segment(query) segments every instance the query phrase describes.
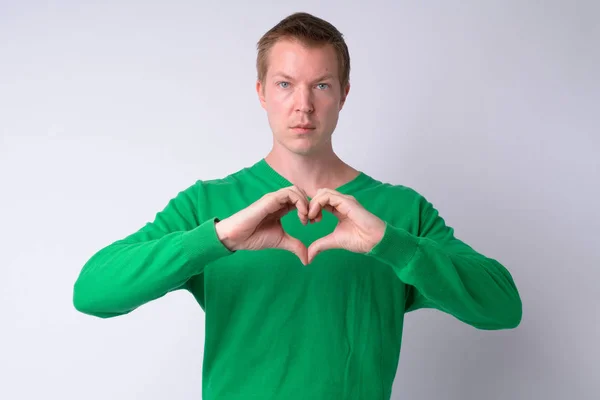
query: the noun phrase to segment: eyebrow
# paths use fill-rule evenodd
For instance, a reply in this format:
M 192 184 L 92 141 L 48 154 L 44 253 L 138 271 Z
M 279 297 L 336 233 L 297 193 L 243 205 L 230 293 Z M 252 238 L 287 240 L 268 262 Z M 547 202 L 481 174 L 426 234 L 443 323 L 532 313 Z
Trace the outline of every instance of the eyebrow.
M 319 82 L 324 81 L 330 79 L 334 79 L 334 76 L 330 73 L 326 73 L 315 80 L 315 82 Z M 291 81 L 294 79 L 292 77 L 284 73 L 277 73 L 272 76 L 276 77 L 280 77 Z

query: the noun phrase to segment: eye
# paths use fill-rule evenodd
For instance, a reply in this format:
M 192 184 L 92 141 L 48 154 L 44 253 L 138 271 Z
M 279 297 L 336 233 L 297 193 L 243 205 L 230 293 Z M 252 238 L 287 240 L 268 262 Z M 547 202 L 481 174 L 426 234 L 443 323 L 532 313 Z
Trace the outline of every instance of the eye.
M 285 89 L 285 88 L 289 87 L 289 82 L 280 82 L 276 85 L 280 86 L 280 87 Z
M 328 88 L 329 88 L 329 84 L 325 83 L 321 83 L 317 85 L 318 88 L 322 90 L 324 90 Z

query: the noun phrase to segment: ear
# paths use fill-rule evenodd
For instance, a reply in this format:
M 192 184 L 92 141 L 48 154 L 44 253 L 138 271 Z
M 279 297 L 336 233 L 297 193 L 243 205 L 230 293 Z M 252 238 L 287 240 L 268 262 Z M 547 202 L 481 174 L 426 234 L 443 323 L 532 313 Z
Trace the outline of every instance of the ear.
M 256 89 L 262 109 L 266 109 L 266 103 L 264 90 L 265 88 L 261 81 L 257 79 L 256 84 Z
M 350 83 L 348 83 L 342 93 L 339 110 L 341 111 L 344 105 L 350 89 Z

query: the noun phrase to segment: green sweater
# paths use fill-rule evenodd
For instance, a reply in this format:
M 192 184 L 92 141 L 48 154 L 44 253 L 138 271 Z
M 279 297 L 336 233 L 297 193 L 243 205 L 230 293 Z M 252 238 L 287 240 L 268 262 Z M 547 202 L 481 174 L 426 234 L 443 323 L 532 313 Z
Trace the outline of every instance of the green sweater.
M 177 289 L 188 289 L 205 312 L 205 347 L 203 365 L 203 398 L 207 400 L 272 399 L 302 400 L 361 399 L 389 399 L 400 353 L 404 313 L 421 308 L 436 308 L 478 329 L 509 329 L 519 325 L 522 314 L 521 300 L 510 273 L 497 261 L 480 254 L 458 239 L 433 206 L 412 188 L 380 182 L 363 173 L 336 190 L 353 196 L 368 210 L 386 222 L 385 235 L 369 254 L 359 254 L 337 249 L 323 252 L 305 267 L 295 254 L 279 249 L 230 252 L 216 236 L 215 223 L 246 207 L 264 195 L 292 184 L 262 160 L 221 179 L 199 181 L 177 194 L 155 218 L 136 232 L 101 249 L 85 264 L 74 286 L 73 302 L 76 309 L 84 313 L 104 318 L 126 314 L 147 303 Z M 294 211 L 281 219 L 285 230 L 308 246 L 315 240 L 332 232 L 338 222 L 335 216 L 323 210 L 323 221 L 303 226 Z

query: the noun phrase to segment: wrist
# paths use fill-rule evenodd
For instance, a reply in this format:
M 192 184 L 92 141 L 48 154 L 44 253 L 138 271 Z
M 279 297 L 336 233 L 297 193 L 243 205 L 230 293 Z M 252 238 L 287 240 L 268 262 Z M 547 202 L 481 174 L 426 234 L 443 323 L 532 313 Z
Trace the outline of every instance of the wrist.
M 373 233 L 370 237 L 369 245 L 369 249 L 367 253 L 371 252 L 383 239 L 387 230 L 387 223 L 380 219 L 377 222 L 375 229 L 373 229 Z
M 237 249 L 234 242 L 231 238 L 230 229 L 229 231 L 226 221 L 227 220 L 219 221 L 215 223 L 215 229 L 217 236 L 221 243 L 231 251 L 236 251 Z

